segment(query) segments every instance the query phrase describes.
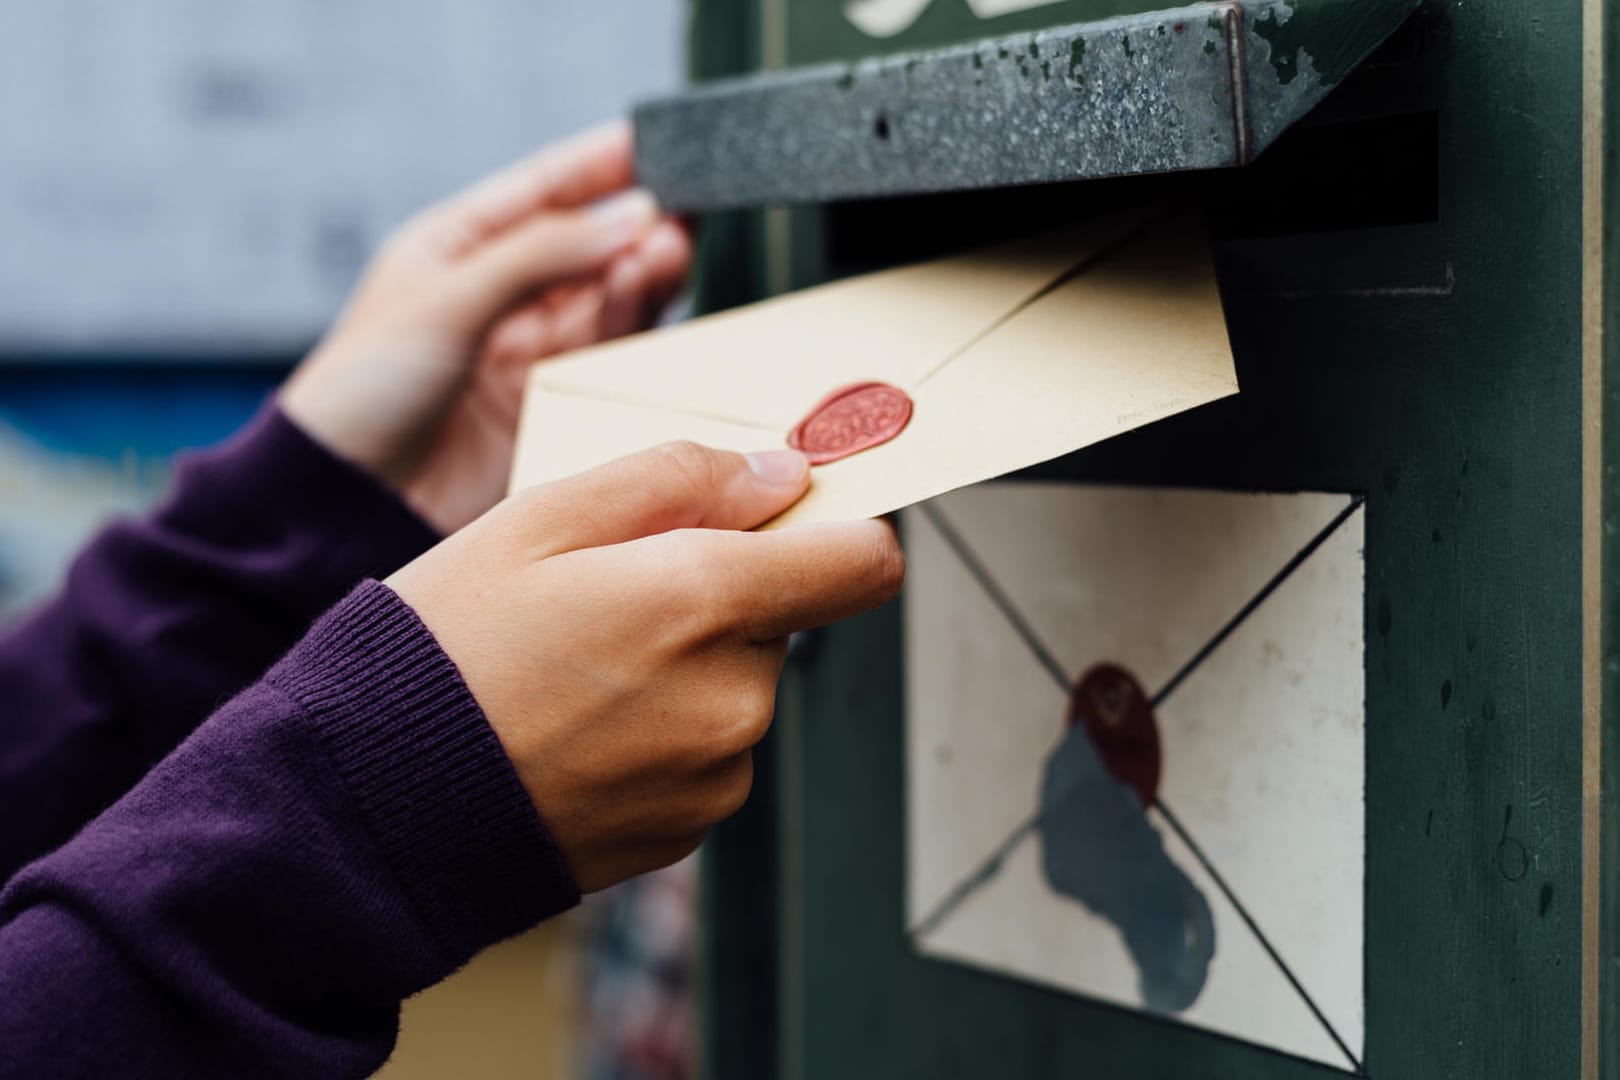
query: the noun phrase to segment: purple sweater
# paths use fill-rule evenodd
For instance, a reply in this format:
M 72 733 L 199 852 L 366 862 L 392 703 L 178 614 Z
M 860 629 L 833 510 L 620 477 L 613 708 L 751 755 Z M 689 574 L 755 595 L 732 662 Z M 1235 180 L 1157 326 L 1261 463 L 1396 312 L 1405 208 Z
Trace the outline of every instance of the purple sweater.
M 0 638 L 0 950 L 0 1077 L 366 1076 L 386 1061 L 394 1042 L 401 999 L 444 978 L 479 950 L 574 904 L 579 894 L 496 738 L 452 663 L 411 610 L 371 577 L 387 574 L 436 541 L 430 529 L 372 479 L 324 451 L 271 408 L 229 444 L 185 462 L 172 495 L 147 521 L 111 527 L 76 561 L 60 598 Z

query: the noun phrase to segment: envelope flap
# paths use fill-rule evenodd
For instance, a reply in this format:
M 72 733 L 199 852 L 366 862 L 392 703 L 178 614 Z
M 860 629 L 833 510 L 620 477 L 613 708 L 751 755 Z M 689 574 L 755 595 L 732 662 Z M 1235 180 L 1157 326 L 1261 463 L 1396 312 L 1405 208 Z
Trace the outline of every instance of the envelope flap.
M 909 389 L 1060 279 L 1133 228 L 1134 221 L 1112 219 L 1036 239 L 832 283 L 666 329 L 595 347 L 537 367 L 530 384 L 547 392 L 567 392 L 679 411 L 784 434 L 830 391 L 855 382 L 880 381 Z

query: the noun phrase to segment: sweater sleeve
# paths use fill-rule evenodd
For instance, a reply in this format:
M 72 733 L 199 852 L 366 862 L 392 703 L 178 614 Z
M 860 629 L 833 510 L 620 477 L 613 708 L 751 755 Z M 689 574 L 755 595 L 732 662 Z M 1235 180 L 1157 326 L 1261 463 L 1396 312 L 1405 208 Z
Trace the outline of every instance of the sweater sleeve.
M 247 429 L 221 447 L 182 459 L 171 496 L 146 519 L 113 525 L 77 558 L 58 597 L 0 638 L 0 883 L 25 862 L 59 845 L 129 787 L 212 711 L 254 680 L 304 632 L 315 618 L 365 578 L 385 576 L 436 542 L 436 534 L 378 481 L 321 448 L 273 407 L 267 407 Z
M 232 700 L 67 845 L 19 873 L 0 897 L 0 1076 L 361 1077 L 377 1069 L 392 1051 L 401 999 L 443 978 L 482 948 L 575 904 L 578 892 L 491 728 L 452 663 L 407 605 L 375 582 L 364 584 L 324 618 L 263 680 Z

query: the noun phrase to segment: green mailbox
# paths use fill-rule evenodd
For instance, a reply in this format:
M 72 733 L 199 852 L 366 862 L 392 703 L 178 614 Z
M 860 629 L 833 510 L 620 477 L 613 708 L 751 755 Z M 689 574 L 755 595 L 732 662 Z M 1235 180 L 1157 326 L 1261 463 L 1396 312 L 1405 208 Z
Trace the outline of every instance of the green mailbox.
M 1616 16 L 1601 0 L 1259 0 L 1174 7 L 1144 0 L 698 0 L 692 42 L 698 87 L 637 117 L 643 178 L 675 205 L 705 213 L 699 299 L 711 308 L 1147 202 L 1199 208 L 1208 218 L 1241 392 L 1235 397 L 903 516 L 913 575 L 903 604 L 805 639 L 795 651 L 750 807 L 710 839 L 704 890 L 706 1072 L 716 1077 L 1175 1077 L 1620 1078 L 1616 985 L 1616 616 L 1616 369 L 1610 289 L 1614 124 L 1604 98 Z

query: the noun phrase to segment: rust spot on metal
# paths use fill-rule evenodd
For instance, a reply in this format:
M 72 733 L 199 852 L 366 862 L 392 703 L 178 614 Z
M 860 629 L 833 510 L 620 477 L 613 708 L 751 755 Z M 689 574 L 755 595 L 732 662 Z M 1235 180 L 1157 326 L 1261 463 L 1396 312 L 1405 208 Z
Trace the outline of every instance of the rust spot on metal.
M 1233 2 L 1225 10 L 1225 31 L 1228 39 L 1232 89 L 1235 165 L 1247 165 L 1251 160 L 1251 135 L 1247 99 L 1247 77 L 1244 23 L 1244 11 L 1241 3 Z

